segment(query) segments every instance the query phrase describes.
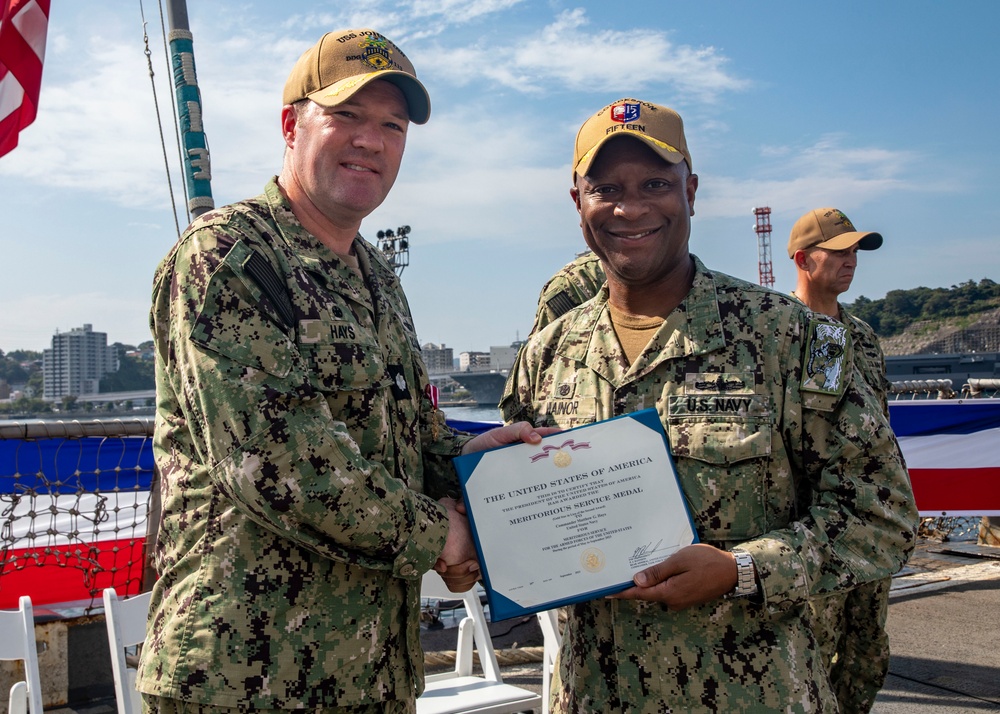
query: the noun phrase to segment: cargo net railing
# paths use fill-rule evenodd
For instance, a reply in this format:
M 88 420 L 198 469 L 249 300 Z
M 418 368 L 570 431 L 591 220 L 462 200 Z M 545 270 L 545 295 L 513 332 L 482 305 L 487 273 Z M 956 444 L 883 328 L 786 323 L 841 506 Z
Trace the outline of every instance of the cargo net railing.
M 30 595 L 34 605 L 72 604 L 86 612 L 100 606 L 103 589 L 113 586 L 122 596 L 143 592 L 146 559 L 145 550 L 154 472 L 151 442 L 152 418 L 129 420 L 0 423 L 0 608 L 16 608 L 19 596 Z
M 921 518 L 917 533 L 918 539 L 941 542 L 959 542 L 979 539 L 980 534 L 984 521 L 983 517 L 958 516 L 954 517 L 943 516 Z

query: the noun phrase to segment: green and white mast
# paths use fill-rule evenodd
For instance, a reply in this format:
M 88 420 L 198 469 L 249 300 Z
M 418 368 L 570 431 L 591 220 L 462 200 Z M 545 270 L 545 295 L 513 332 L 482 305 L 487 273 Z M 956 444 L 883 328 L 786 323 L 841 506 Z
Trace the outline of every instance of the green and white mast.
M 185 0 L 166 0 L 169 31 L 168 41 L 179 127 L 189 213 L 193 219 L 215 207 L 211 189 L 211 165 L 207 141 L 203 126 L 201 97 L 197 82 L 193 46 L 193 36 L 189 28 L 186 4 Z

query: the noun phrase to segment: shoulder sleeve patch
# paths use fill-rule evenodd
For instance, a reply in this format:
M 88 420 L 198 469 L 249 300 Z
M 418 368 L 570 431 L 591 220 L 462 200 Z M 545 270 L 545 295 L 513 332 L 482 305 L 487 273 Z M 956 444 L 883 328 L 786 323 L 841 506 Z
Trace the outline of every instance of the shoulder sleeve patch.
M 579 303 L 575 301 L 568 291 L 564 289 L 551 297 L 547 300 L 546 304 L 551 314 L 551 321 L 553 321 L 578 305 Z
M 850 363 L 848 359 L 849 343 L 847 326 L 813 319 L 810 324 L 810 332 L 807 342 L 801 387 L 801 391 L 840 396 L 844 391 L 849 375 L 848 367 Z

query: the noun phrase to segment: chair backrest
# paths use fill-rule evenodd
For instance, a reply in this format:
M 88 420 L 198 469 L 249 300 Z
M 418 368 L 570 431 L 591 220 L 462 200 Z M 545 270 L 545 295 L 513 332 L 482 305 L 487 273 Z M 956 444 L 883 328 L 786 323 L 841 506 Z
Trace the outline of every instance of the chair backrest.
M 142 709 L 141 704 L 141 697 L 135 686 L 136 670 L 128 666 L 125 649 L 141 644 L 145 640 L 147 628 L 147 617 L 151 593 L 146 592 L 126 599 L 119 598 L 114 588 L 106 588 L 103 593 L 106 622 L 111 657 L 118 714 L 140 714 Z
M 479 593 L 476 589 L 460 594 L 450 592 L 438 574 L 432 571 L 424 575 L 421 590 L 422 597 L 462 601 L 466 612 L 457 629 L 457 644 L 454 671 L 426 676 L 424 693 L 416 700 L 417 714 L 512 714 L 519 712 L 535 711 L 542 706 L 541 697 L 534 691 L 503 682 Z M 479 654 L 482 676 L 472 673 L 472 649 Z
M 560 629 L 558 608 L 537 613 L 538 622 L 543 635 L 543 654 L 542 677 L 543 686 L 542 691 L 543 705 L 542 714 L 549 714 L 551 691 L 551 684 L 557 657 L 562 643 L 562 633 Z
M 43 706 L 38 665 L 32 604 L 29 596 L 21 596 L 19 600 L 19 610 L 0 610 L 0 660 L 20 660 L 24 663 L 25 681 L 13 684 L 9 696 L 9 711 L 13 714 L 21 714 L 28 712 L 32 714 L 43 714 Z
M 421 597 L 426 598 L 453 599 L 462 599 L 468 618 L 472 618 L 473 643 L 478 654 L 485 679 L 494 682 L 502 681 L 499 666 L 478 591 L 474 588 L 464 593 L 454 593 L 449 590 L 438 573 L 432 570 L 424 574 L 421 586 Z M 461 658 L 462 654 L 460 647 L 456 656 Z

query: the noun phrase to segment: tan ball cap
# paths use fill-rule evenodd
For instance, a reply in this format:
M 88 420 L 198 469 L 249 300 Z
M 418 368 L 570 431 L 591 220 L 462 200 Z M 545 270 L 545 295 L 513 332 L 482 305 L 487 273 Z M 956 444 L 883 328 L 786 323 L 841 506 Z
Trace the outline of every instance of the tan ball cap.
M 831 250 L 842 250 L 857 245 L 860 250 L 876 250 L 883 244 L 883 237 L 878 232 L 858 232 L 852 223 L 842 211 L 834 208 L 821 208 L 810 211 L 798 219 L 791 230 L 788 246 L 788 255 L 792 259 L 796 251 L 816 247 Z
M 366 84 L 375 80 L 384 80 L 395 84 L 403 93 L 407 102 L 410 120 L 417 124 L 424 124 L 430 116 L 430 99 L 425 87 L 417 80 L 414 67 L 404 53 L 390 40 L 373 29 L 347 29 L 327 33 L 296 62 L 286 82 L 283 93 L 283 104 L 287 105 L 306 98 L 326 107 L 335 106 L 345 101 Z
M 644 142 L 662 158 L 672 164 L 678 164 L 683 160 L 692 171 L 692 162 L 686 141 L 681 117 L 671 109 L 658 105 L 631 98 L 624 98 L 607 105 L 584 122 L 577 135 L 574 150 L 573 164 L 574 176 L 586 176 L 601 147 L 611 139 L 623 136 L 635 138 Z

